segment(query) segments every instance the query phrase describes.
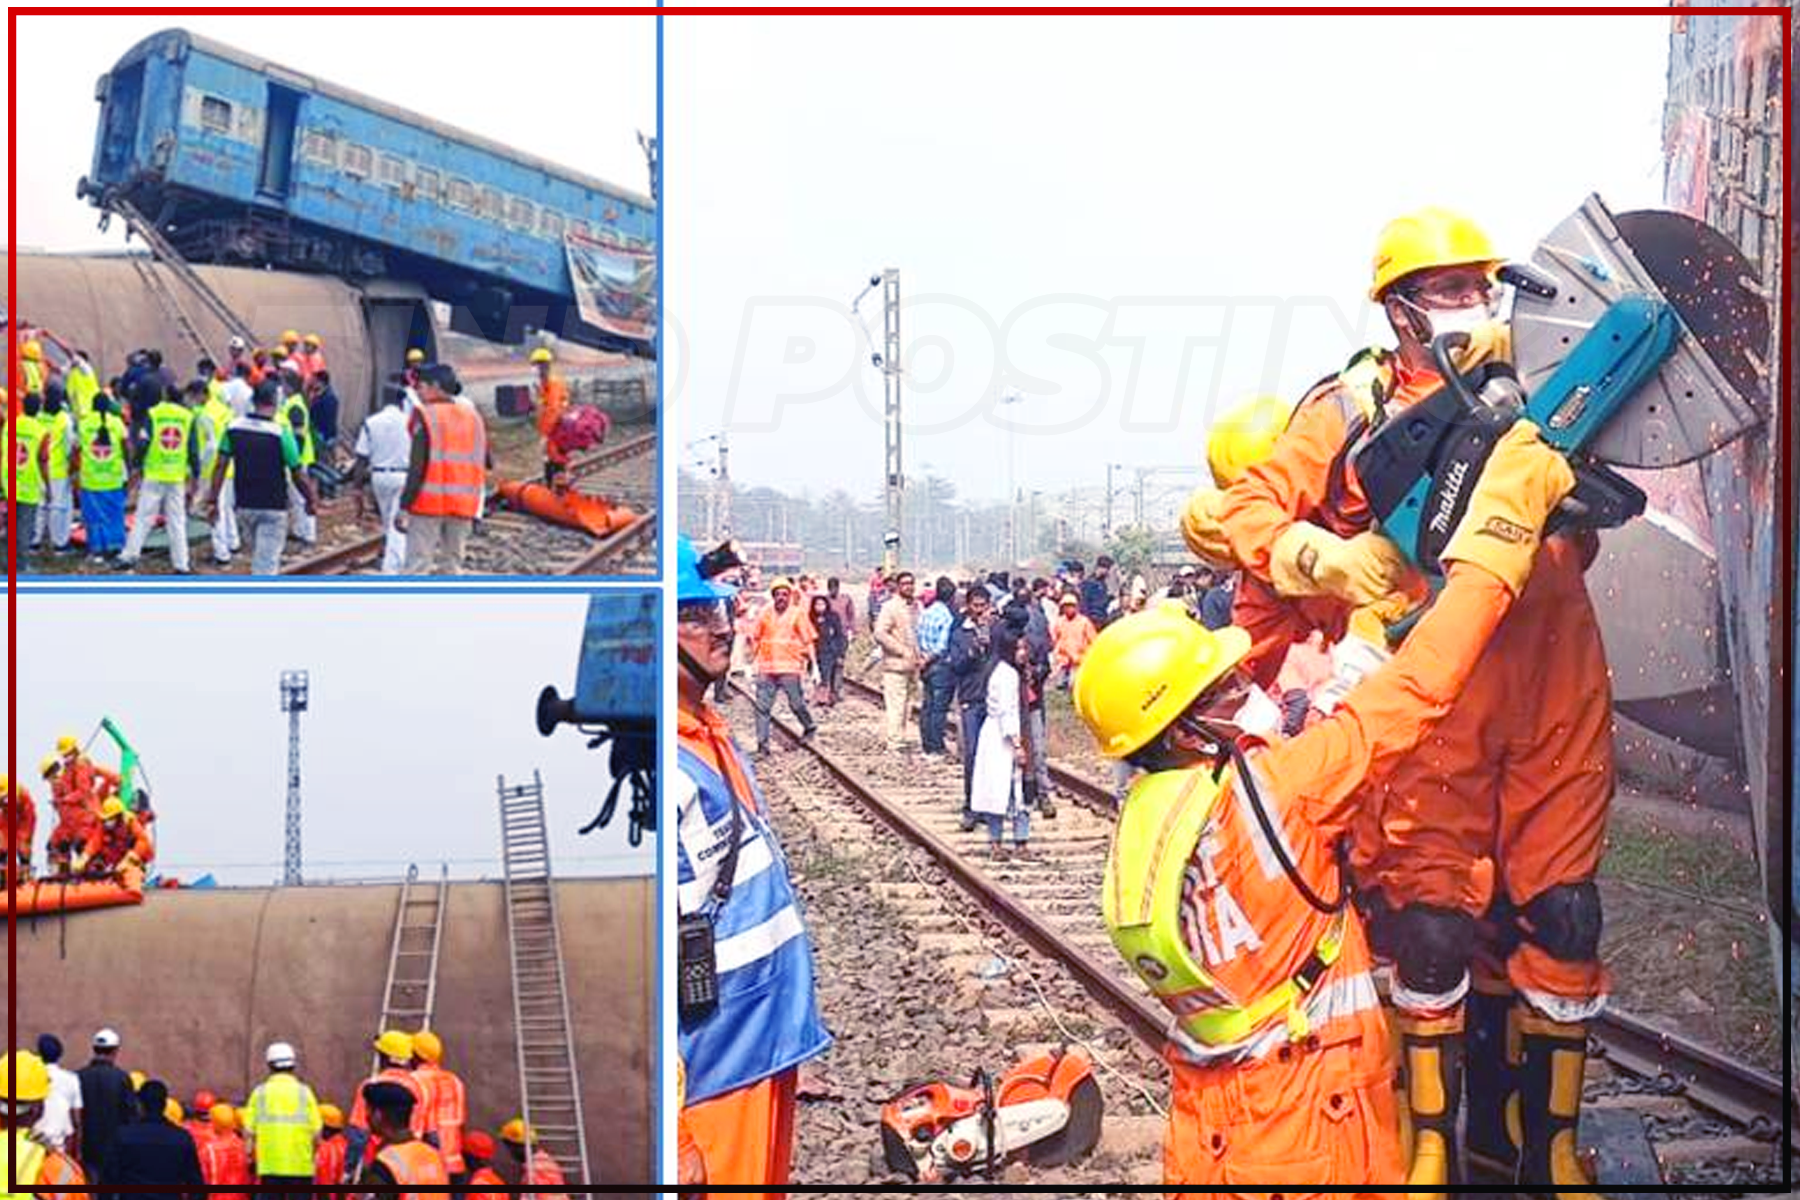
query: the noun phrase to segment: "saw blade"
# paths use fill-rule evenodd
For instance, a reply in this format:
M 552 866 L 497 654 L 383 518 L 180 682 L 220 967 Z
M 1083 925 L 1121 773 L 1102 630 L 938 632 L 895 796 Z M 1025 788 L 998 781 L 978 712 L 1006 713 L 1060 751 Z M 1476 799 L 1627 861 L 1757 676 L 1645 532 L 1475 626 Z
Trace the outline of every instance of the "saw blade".
M 1597 196 L 1589 196 L 1582 207 L 1555 228 L 1535 249 L 1530 264 L 1556 281 L 1556 296 L 1542 297 L 1520 290 L 1513 299 L 1512 328 L 1514 363 L 1528 392 L 1548 380 L 1612 303 L 1630 294 L 1661 298 L 1684 322 L 1680 338 L 1658 371 L 1585 448 L 1600 461 L 1627 467 L 1667 467 L 1699 459 L 1766 420 L 1767 399 L 1756 357 L 1767 345 L 1770 318 L 1752 267 L 1723 234 L 1688 216 L 1666 211 L 1632 212 L 1615 219 Z

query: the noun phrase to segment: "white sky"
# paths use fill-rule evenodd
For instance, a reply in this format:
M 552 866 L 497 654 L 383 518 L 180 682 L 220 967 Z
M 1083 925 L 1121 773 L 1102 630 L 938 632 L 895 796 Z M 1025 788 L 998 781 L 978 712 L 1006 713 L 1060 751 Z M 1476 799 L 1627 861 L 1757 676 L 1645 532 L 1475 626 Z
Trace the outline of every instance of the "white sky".
M 105 236 L 96 231 L 98 211 L 74 197 L 76 181 L 90 170 L 99 105 L 93 99 L 95 81 L 144 36 L 176 26 L 647 195 L 649 175 L 635 133 L 653 133 L 656 125 L 656 26 L 654 16 L 515 17 L 423 15 L 415 17 L 169 16 L 124 14 L 88 17 L 20 17 L 17 85 L 20 98 L 18 236 L 20 247 L 65 250 L 124 245 L 120 222 Z
M 447 859 L 454 877 L 500 876 L 496 775 L 515 785 L 542 771 L 555 867 L 559 874 L 651 874 L 655 869 L 654 849 L 628 847 L 624 801 L 607 829 L 578 837 L 611 783 L 605 752 L 588 752 L 582 735 L 567 725 L 545 740 L 534 729 L 535 698 L 545 684 L 572 693 L 587 603 L 585 594 L 236 594 L 150 595 L 116 592 L 89 595 L 26 593 L 19 600 L 17 767 L 39 807 L 38 855 L 54 821 L 37 765 L 63 731 L 85 740 L 109 714 L 140 751 L 153 788 L 160 869 L 192 879 L 210 870 L 224 883 L 256 885 L 279 879 L 284 842 L 287 718 L 279 709 L 279 675 L 284 668 L 310 671 L 311 709 L 302 716 L 303 847 L 311 878 L 397 876 L 413 861 L 431 875 Z M 118 755 L 104 735 L 91 748 L 97 761 L 116 768 Z
M 1390 216 L 1432 202 L 1465 209 L 1519 255 L 1593 190 L 1619 211 L 1658 203 L 1667 17 L 1379 17 L 1375 18 L 698 18 L 665 20 L 666 388 L 684 443 L 728 428 L 734 477 L 745 482 L 875 495 L 882 472 L 881 380 L 844 309 L 881 267 L 903 271 L 908 471 L 915 481 L 933 467 L 974 498 L 1005 493 L 1009 421 L 1018 413 L 1018 486 L 1051 490 L 1102 483 L 1105 463 L 1196 464 L 1213 408 L 1265 389 L 1293 396 L 1386 328 L 1363 295 L 1375 233 Z M 880 293 L 861 308 L 879 341 Z M 1002 412 L 995 403 L 1009 386 L 1027 398 Z

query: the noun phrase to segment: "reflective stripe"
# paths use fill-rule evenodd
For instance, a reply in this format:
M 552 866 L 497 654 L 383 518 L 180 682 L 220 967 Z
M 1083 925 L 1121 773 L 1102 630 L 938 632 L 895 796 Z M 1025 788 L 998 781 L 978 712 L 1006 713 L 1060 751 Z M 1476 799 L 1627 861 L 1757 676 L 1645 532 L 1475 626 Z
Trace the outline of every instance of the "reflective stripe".
M 1292 1041 L 1285 1025 L 1275 1025 L 1236 1042 L 1223 1045 L 1210 1045 L 1193 1038 L 1176 1025 L 1171 1025 L 1169 1033 L 1172 1044 L 1185 1060 L 1201 1065 L 1254 1061 L 1277 1051 Z M 1361 972 L 1324 984 L 1309 999 L 1303 1010 L 1308 1025 L 1315 1030 L 1379 1006 L 1380 1002 L 1372 974 Z
M 486 432 L 476 411 L 454 403 L 423 404 L 417 411 L 424 424 L 430 446 L 424 477 L 410 509 L 417 515 L 471 518 L 477 514 L 485 487 Z
M 804 930 L 797 908 L 790 905 L 766 921 L 743 932 L 718 942 L 715 948 L 717 970 L 722 973 L 734 970 L 767 956 L 792 939 L 802 935 Z
M 17 1167 L 16 1184 L 23 1190 L 19 1192 L 0 1193 L 0 1197 L 20 1197 L 27 1200 L 34 1194 L 29 1190 L 37 1183 L 48 1153 L 44 1146 L 31 1138 L 26 1130 L 16 1128 L 13 1132 Z

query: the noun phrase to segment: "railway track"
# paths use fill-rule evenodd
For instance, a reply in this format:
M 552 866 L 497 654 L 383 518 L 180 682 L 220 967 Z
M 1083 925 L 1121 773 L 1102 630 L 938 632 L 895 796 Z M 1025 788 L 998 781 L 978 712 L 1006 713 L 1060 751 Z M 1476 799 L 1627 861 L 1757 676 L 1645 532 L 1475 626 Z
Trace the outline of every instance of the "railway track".
M 984 854 L 985 833 L 960 831 L 961 765 L 889 755 L 879 728 L 879 692 L 847 679 L 850 703 L 823 712 L 817 737 L 803 743 L 786 719 L 773 722 L 786 751 L 760 771 L 777 782 L 797 772 L 807 780 L 803 793 L 829 792 L 841 815 L 845 801 L 880 827 L 880 834 L 923 856 L 944 880 L 986 917 L 1070 979 L 1108 1023 L 1146 1050 L 1161 1046 L 1167 1016 L 1118 959 L 1098 918 L 1097 900 L 1115 809 L 1110 791 L 1067 769 L 1051 766 L 1053 782 L 1076 803 L 1062 806 L 1055 820 L 1032 819 L 1031 859 L 994 861 Z M 1588 1111 L 1583 1130 L 1601 1141 L 1600 1161 L 1634 1182 L 1674 1185 L 1722 1192 L 1779 1181 L 1783 1086 L 1775 1077 L 1617 1010 L 1609 1010 L 1595 1026 L 1587 1087 Z M 733 704 L 735 718 L 747 721 L 751 705 Z
M 654 467 L 647 482 L 635 477 L 658 444 L 658 435 L 652 431 L 571 461 L 568 472 L 574 479 L 593 481 L 606 474 L 604 492 L 635 507 L 641 515 L 627 527 L 600 538 L 500 507 L 491 495 L 486 516 L 469 542 L 465 571 L 471 574 L 515 574 L 556 576 L 653 572 L 656 522 Z M 286 565 L 283 575 L 350 575 L 378 571 L 386 537 L 378 532 Z

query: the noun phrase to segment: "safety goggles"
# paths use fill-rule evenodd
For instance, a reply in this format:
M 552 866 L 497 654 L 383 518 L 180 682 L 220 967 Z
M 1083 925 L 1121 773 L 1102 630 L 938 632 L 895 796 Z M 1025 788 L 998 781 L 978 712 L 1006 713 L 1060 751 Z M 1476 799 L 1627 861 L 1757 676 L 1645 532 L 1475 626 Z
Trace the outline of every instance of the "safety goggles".
M 677 613 L 677 623 L 714 632 L 729 631 L 732 627 L 732 601 L 723 598 L 705 600 L 685 601 L 678 604 Z

